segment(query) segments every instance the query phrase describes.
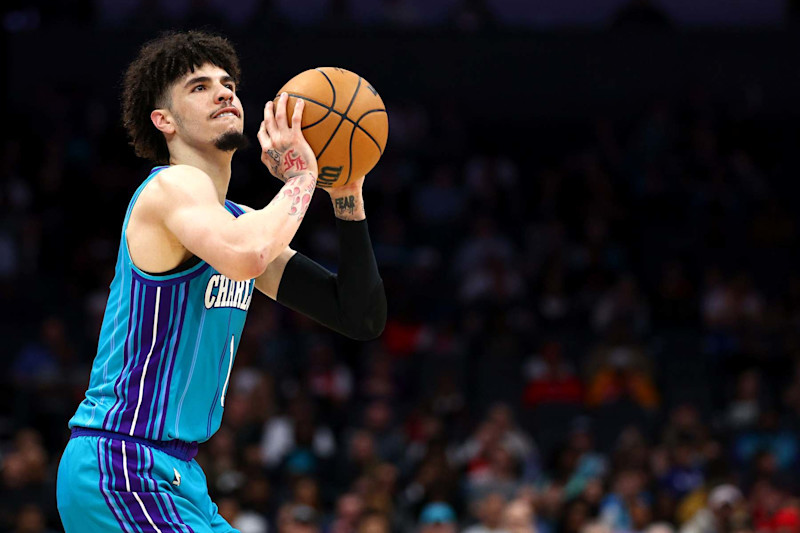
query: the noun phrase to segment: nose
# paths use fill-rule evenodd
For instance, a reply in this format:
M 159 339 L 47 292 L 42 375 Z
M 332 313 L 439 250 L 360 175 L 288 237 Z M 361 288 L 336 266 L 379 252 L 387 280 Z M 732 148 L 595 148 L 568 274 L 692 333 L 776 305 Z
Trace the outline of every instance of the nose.
M 231 89 L 223 85 L 222 85 L 218 93 L 217 97 L 217 101 L 221 103 L 227 101 L 232 101 L 234 93 Z

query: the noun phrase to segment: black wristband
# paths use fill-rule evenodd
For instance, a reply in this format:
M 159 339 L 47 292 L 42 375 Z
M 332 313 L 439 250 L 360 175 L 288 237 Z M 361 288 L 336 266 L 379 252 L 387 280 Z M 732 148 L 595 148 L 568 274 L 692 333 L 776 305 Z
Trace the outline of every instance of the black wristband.
M 339 271 L 336 275 L 300 253 L 295 254 L 287 263 L 278 289 L 277 300 L 288 307 L 304 314 L 332 329 L 354 339 L 367 340 L 375 338 L 382 332 L 386 319 L 386 300 L 382 281 L 380 277 L 371 244 L 366 221 L 348 221 L 336 219 L 339 244 Z

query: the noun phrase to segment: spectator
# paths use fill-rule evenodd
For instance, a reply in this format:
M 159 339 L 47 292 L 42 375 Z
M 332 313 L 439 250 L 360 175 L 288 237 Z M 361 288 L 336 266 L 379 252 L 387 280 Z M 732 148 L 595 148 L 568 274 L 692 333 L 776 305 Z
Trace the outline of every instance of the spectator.
M 356 533 L 391 533 L 390 521 L 386 515 L 374 511 L 372 512 L 368 512 L 360 519 Z
M 456 516 L 452 508 L 447 503 L 441 502 L 433 502 L 425 506 L 419 516 L 419 533 L 456 533 Z
M 530 358 L 526 363 L 524 371 L 528 381 L 525 388 L 523 403 L 530 408 L 542 403 L 571 403 L 578 404 L 582 402 L 583 388 L 572 367 L 563 357 L 561 344 L 554 341 L 544 343 L 539 354 Z
M 335 515 L 333 520 L 328 529 L 328 533 L 355 533 L 362 519 L 363 507 L 363 500 L 358 494 L 352 493 L 344 493 L 337 499 Z
M 278 533 L 318 533 L 322 530 L 319 526 L 319 517 L 314 509 L 306 505 L 286 504 L 279 509 L 278 518 Z
M 744 500 L 741 492 L 734 485 L 724 484 L 716 487 L 709 493 L 706 506 L 700 510 L 681 528 L 680 533 L 728 533 L 734 531 L 736 520 L 741 520 L 742 506 Z
M 530 502 L 523 499 L 515 499 L 508 503 L 504 509 L 502 523 L 502 528 L 510 533 L 536 533 L 534 526 L 534 513 Z
M 462 533 L 499 533 L 503 531 L 500 527 L 502 520 L 503 511 L 506 505 L 506 499 L 504 495 L 497 493 L 490 493 L 475 503 L 475 507 L 473 513 L 478 519 L 478 523 L 473 525 L 462 531 Z

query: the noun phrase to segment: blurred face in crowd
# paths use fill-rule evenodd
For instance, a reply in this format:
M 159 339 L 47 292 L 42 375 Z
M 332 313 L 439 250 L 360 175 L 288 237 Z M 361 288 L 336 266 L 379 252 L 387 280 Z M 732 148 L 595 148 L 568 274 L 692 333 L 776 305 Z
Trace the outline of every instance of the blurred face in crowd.
M 568 506 L 565 511 L 564 524 L 563 530 L 567 533 L 578 533 L 588 520 L 591 512 L 588 504 L 581 500 L 576 500 Z
M 523 500 L 514 500 L 506 506 L 503 514 L 502 527 L 512 533 L 536 533 L 533 524 L 533 511 L 529 503 Z
M 338 518 L 352 524 L 356 522 L 362 511 L 363 505 L 361 497 L 353 493 L 349 493 L 341 496 L 337 503 L 337 518 Z
M 375 448 L 372 434 L 366 431 L 359 431 L 353 435 L 351 442 L 351 454 L 353 459 L 357 462 L 365 462 L 373 459 L 375 455 Z
M 390 533 L 391 529 L 390 528 L 389 522 L 386 516 L 379 514 L 370 514 L 362 520 L 357 529 L 357 533 Z
M 480 502 L 478 515 L 482 523 L 493 530 L 498 527 L 502 519 L 502 514 L 506 503 L 505 499 L 502 495 L 494 493 L 489 495 Z
M 17 531 L 21 533 L 36 533 L 45 531 L 45 518 L 41 509 L 34 505 L 27 505 L 20 510 L 17 516 Z
M 319 488 L 317 483 L 313 478 L 307 477 L 302 477 L 297 480 L 294 489 L 294 498 L 295 502 L 311 506 L 316 506 L 319 496 Z
M 313 509 L 303 505 L 284 505 L 279 511 L 277 520 L 278 530 L 279 533 L 318 533 L 320 530 L 313 515 Z
M 515 463 L 513 458 L 509 451 L 503 446 L 495 446 L 491 453 L 491 465 L 494 473 L 501 476 L 512 475 L 515 468 Z
M 615 492 L 626 501 L 636 496 L 641 490 L 643 478 L 640 472 L 636 470 L 626 470 L 619 473 L 615 482 Z

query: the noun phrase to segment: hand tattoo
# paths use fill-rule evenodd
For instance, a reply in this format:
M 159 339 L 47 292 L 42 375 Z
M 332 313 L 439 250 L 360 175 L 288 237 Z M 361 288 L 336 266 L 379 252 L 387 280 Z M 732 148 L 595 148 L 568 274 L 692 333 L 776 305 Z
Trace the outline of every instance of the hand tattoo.
M 272 174 L 276 177 L 282 178 L 282 174 L 279 170 L 279 166 L 280 160 L 282 154 L 274 149 L 270 148 L 265 152 L 271 161 L 266 159 L 262 159 L 265 164 L 269 169 L 271 174 Z
M 307 164 L 300 155 L 295 155 L 295 151 L 293 150 L 286 154 L 283 163 L 282 174 L 291 171 L 300 171 L 305 170 L 308 168 Z
M 268 149 L 266 153 L 276 162 L 274 163 L 279 163 L 281 154 L 277 151 L 273 149 Z

